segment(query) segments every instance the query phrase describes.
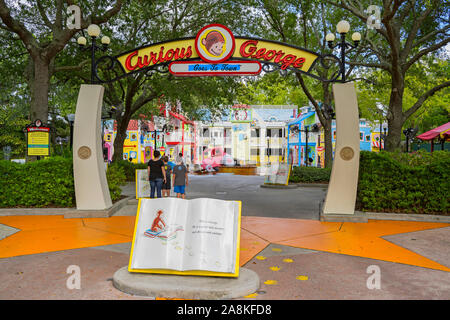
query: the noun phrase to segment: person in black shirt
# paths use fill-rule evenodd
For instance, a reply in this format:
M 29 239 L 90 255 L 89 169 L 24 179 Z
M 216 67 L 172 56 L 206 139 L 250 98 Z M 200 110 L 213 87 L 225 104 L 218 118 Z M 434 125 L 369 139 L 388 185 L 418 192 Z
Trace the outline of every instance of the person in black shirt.
M 148 171 L 150 186 L 151 187 L 150 198 L 154 198 L 155 188 L 157 193 L 157 198 L 161 198 L 162 196 L 161 194 L 162 186 L 166 181 L 166 174 L 163 161 L 160 158 L 160 152 L 157 150 L 155 150 L 153 156 L 154 154 L 154 159 L 148 162 Z

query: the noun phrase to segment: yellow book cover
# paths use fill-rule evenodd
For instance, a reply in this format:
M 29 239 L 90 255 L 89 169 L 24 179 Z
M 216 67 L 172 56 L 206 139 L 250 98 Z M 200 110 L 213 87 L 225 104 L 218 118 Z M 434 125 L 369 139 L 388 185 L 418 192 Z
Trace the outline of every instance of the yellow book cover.
M 239 277 L 239 257 L 241 213 L 241 202 L 204 198 L 188 200 L 173 198 L 145 199 L 139 199 L 128 270 L 129 272 L 186 275 L 232 277 Z

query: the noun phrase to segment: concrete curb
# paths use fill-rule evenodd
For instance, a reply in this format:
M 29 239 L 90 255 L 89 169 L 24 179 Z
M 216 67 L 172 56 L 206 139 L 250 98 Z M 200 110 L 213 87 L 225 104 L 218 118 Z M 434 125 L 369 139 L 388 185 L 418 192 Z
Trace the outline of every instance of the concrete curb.
M 75 208 L 26 208 L 0 209 L 0 216 L 7 216 L 30 215 L 64 215 L 64 218 L 87 218 L 108 217 L 112 216 L 116 212 L 128 204 L 129 200 L 134 198 L 132 195 L 114 203 L 112 207 L 104 210 L 78 210 Z
M 103 210 L 74 210 L 70 212 L 68 212 L 64 214 L 64 218 L 93 218 L 106 217 L 110 217 L 116 212 L 128 204 L 128 201 L 133 198 L 135 198 L 133 196 L 129 196 L 117 202 L 110 208 Z
M 327 222 L 360 222 L 365 223 L 369 220 L 383 220 L 406 221 L 431 222 L 450 223 L 450 216 L 436 215 L 417 214 L 395 213 L 389 213 L 367 212 L 355 211 L 355 214 L 351 215 L 343 214 L 326 214 L 320 213 L 320 221 Z
M 315 187 L 324 188 L 328 188 L 328 184 L 316 183 L 294 183 L 300 187 Z
M 431 222 L 437 222 L 450 223 L 450 216 L 438 215 L 417 214 L 395 213 L 388 213 L 366 212 L 361 212 L 361 214 L 365 215 L 368 219 L 379 220 L 385 220 L 408 221 Z M 360 211 L 355 211 L 359 213 Z
M 265 188 L 280 189 L 293 189 L 298 188 L 298 185 L 294 184 L 295 185 L 278 185 L 272 184 L 274 185 L 268 184 L 264 184 L 260 185 L 261 188 Z
M 240 268 L 239 278 L 208 277 L 204 276 L 187 276 L 134 273 L 129 273 L 126 265 L 114 273 L 113 280 L 113 284 L 116 289 L 133 295 L 153 297 L 175 298 L 186 299 L 206 299 L 208 300 L 240 298 L 255 292 L 259 289 L 260 283 L 259 277 L 254 271 L 244 268 Z

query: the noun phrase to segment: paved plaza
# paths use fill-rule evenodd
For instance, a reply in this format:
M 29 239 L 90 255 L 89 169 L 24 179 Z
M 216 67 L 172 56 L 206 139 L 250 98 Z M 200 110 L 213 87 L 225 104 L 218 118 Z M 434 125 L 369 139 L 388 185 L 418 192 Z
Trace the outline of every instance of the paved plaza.
M 188 199 L 206 197 L 229 200 L 239 200 L 243 201 L 240 252 L 240 265 L 257 273 L 260 279 L 260 287 L 256 292 L 238 299 L 253 300 L 363 299 L 450 299 L 450 223 L 406 221 L 371 220 L 367 223 L 343 222 L 319 222 L 319 205 L 327 191 L 319 187 L 301 187 L 294 189 L 273 189 L 261 188 L 263 176 L 240 176 L 229 174 L 189 176 Z M 128 263 L 137 204 L 129 204 L 109 218 L 80 218 L 66 219 L 61 215 L 0 215 L 0 299 L 163 299 L 166 297 L 143 297 L 126 294 L 114 288 L 111 281 L 114 273 Z M 69 266 L 79 266 L 81 278 L 80 289 L 70 289 L 67 284 L 70 276 Z M 134 195 L 134 184 L 123 187 L 123 195 Z

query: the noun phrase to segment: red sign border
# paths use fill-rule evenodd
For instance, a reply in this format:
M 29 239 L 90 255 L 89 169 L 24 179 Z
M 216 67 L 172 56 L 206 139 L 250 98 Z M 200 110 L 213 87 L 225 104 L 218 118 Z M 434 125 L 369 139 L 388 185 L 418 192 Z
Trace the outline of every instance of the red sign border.
M 250 75 L 256 75 L 260 74 L 262 70 L 262 64 L 258 61 L 253 61 L 237 60 L 227 61 L 226 64 L 258 64 L 259 68 L 258 72 L 242 72 L 238 71 L 234 72 L 235 71 L 229 72 L 173 72 L 170 67 L 175 64 L 175 65 L 180 64 L 191 64 L 195 63 L 200 64 L 213 64 L 211 63 L 200 60 L 198 61 L 175 61 L 169 64 L 169 72 L 175 76 L 216 76 L 239 75 L 243 75 L 241 76 Z M 218 63 L 213 63 L 216 64 Z
M 235 38 L 233 34 L 229 28 L 221 24 L 214 23 L 216 24 L 210 24 L 205 26 L 199 31 L 198 32 L 195 38 L 195 44 L 194 42 L 196 52 L 203 61 L 210 63 L 219 63 L 223 62 L 227 60 L 234 54 L 235 48 Z M 230 35 L 232 39 L 232 48 L 228 54 L 223 58 L 219 60 L 210 60 L 202 55 L 198 47 L 198 42 L 200 34 L 206 29 L 213 27 L 219 27 L 225 29 Z

